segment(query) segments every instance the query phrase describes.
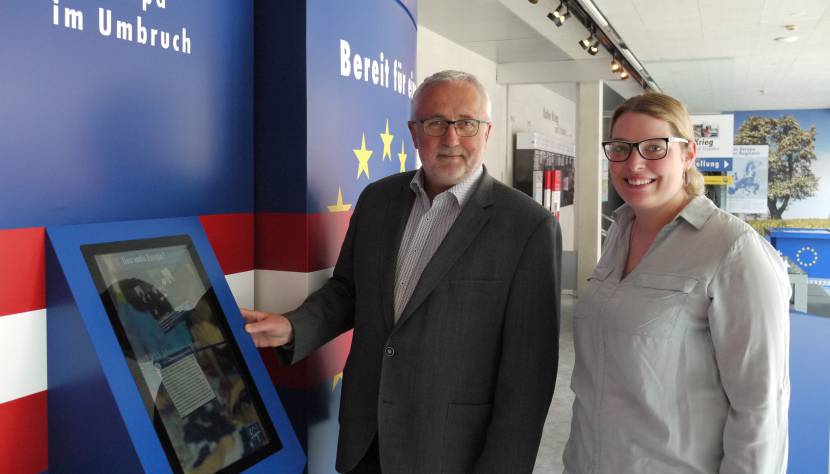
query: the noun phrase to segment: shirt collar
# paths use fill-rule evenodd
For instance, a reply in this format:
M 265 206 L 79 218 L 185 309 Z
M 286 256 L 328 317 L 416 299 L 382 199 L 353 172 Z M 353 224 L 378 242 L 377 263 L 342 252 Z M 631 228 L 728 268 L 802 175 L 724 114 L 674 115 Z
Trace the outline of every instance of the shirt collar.
M 717 209 L 713 202 L 706 197 L 701 195 L 694 198 L 688 203 L 673 221 L 681 218 L 687 222 L 695 228 L 699 230 L 716 211 Z M 621 224 L 626 223 L 633 219 L 634 215 L 633 209 L 627 204 L 624 204 L 614 211 L 614 219 Z
M 699 230 L 706 222 L 717 210 L 717 208 L 711 200 L 701 194 L 692 199 L 681 212 L 678 217 L 681 217 L 694 227 Z
M 463 207 L 472 195 L 475 186 L 483 175 L 484 171 L 483 165 L 479 165 L 479 167 L 463 180 L 445 191 L 445 193 L 449 193 L 454 196 L 460 207 Z M 410 183 L 410 187 L 417 196 L 425 196 L 426 193 L 423 181 L 423 168 L 419 168 Z

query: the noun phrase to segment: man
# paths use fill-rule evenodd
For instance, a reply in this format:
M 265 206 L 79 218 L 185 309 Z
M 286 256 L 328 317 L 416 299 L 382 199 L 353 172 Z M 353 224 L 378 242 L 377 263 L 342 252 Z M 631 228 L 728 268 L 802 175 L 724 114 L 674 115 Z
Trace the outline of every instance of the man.
M 343 374 L 337 468 L 341 472 L 426 473 L 531 473 L 556 378 L 558 357 L 560 233 L 555 218 L 532 200 L 489 176 L 481 163 L 491 128 L 489 97 L 475 76 L 455 71 L 444 71 L 427 78 L 413 96 L 409 127 L 422 163 L 421 170 L 391 176 L 367 186 L 357 203 L 332 278 L 297 309 L 284 316 L 245 310 L 246 328 L 258 346 L 291 345 L 282 354 L 293 363 L 344 331 L 354 328 L 352 346 Z

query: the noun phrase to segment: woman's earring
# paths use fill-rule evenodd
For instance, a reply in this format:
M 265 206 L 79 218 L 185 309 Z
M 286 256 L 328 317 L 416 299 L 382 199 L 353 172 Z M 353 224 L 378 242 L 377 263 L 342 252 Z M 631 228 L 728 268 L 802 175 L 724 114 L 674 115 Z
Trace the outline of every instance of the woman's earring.
M 684 168 L 682 175 L 683 182 L 686 184 L 688 184 L 688 177 L 687 172 Z

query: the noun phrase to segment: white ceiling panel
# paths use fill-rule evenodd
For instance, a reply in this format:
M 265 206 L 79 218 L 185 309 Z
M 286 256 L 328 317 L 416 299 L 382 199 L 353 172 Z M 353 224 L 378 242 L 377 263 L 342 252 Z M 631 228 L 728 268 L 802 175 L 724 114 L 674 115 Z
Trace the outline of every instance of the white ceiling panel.
M 830 32 L 827 0 L 778 1 L 774 0 L 666 0 L 659 2 L 652 0 L 596 0 L 596 4 L 662 89 L 682 99 L 691 110 L 747 110 L 800 107 L 810 103 L 810 107 L 830 107 L 830 68 L 825 64 L 830 57 Z M 793 35 L 800 38 L 794 43 L 777 42 L 774 38 Z M 681 35 L 666 33 L 666 26 L 676 29 Z M 661 27 L 654 27 L 652 22 L 662 17 Z M 786 25 L 796 25 L 797 29 L 789 31 Z
M 830 108 L 830 2 L 826 0 L 594 0 L 596 4 L 622 42 L 631 50 L 660 88 L 682 100 L 695 113 L 741 110 L 803 108 Z M 582 77 L 592 70 L 581 66 L 589 56 L 575 43 L 589 34 L 582 25 L 571 19 L 558 29 L 544 16 L 559 4 L 559 0 L 539 0 L 537 5 L 525 0 L 419 0 L 419 22 L 440 34 L 500 64 L 544 62 L 555 63 L 557 71 L 567 66 L 575 70 L 569 74 L 543 74 L 555 68 L 542 66 L 531 69 L 534 80 L 554 82 L 563 78 Z M 782 43 L 774 39 L 786 36 L 799 36 L 795 43 Z M 515 76 L 524 66 L 509 68 L 511 81 L 522 81 Z M 607 79 L 614 76 L 598 70 L 594 79 Z M 635 93 L 636 87 L 627 86 L 620 89 Z M 605 50 L 596 57 L 610 58 Z M 787 30 L 786 25 L 796 25 L 795 31 Z
M 784 20 L 791 20 L 797 23 L 821 18 L 827 8 L 827 4 L 826 0 L 795 0 L 779 1 L 769 0 L 764 2 L 762 14 L 762 22 L 776 24 Z

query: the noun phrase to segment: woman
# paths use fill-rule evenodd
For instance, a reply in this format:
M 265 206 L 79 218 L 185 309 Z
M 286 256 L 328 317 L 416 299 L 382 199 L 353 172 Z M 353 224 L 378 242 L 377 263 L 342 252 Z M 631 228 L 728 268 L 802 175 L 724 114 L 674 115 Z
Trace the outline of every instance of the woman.
M 680 102 L 663 94 L 649 93 L 627 100 L 616 110 L 611 123 L 611 141 L 603 143 L 614 187 L 626 203 L 618 209 L 602 255 L 576 305 L 574 321 L 576 360 L 572 381 L 575 398 L 571 432 L 564 456 L 566 473 L 784 473 L 786 468 L 787 444 L 789 309 L 790 289 L 784 264 L 775 250 L 748 225 L 717 207 L 702 194 L 703 178 L 694 166 L 696 147 L 688 113 Z

